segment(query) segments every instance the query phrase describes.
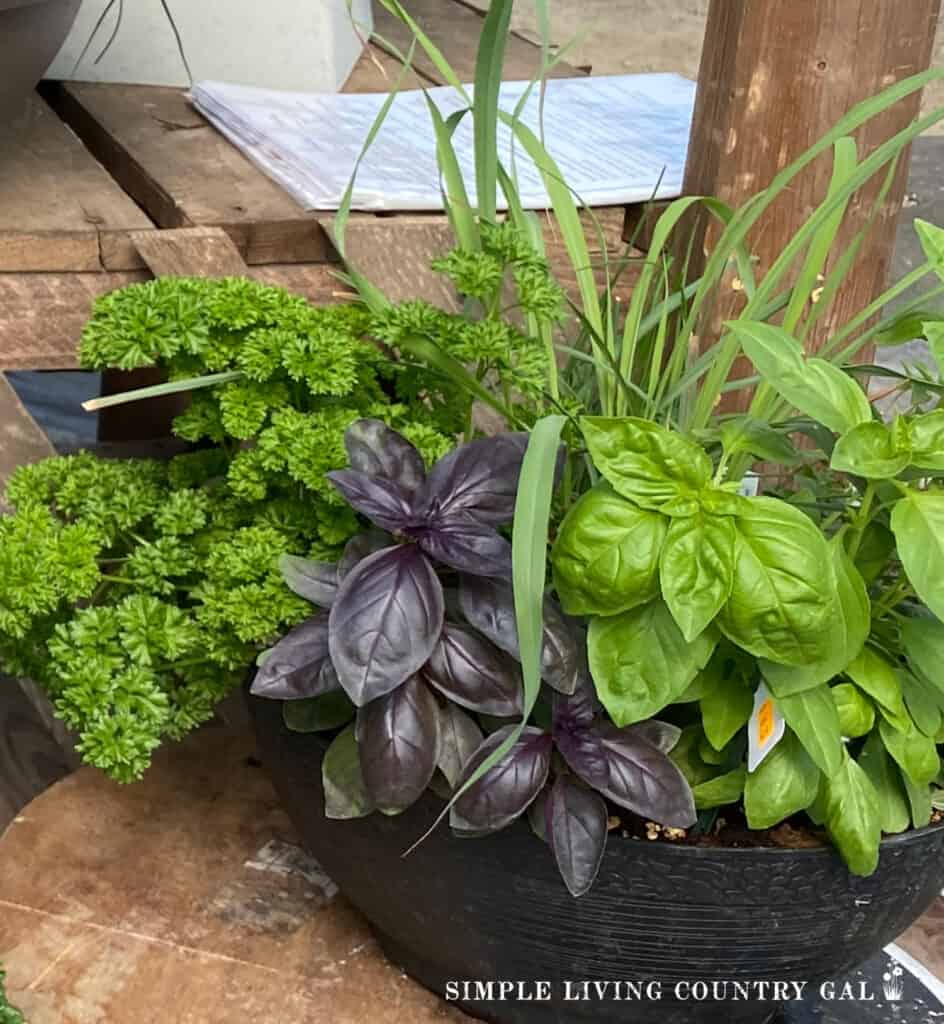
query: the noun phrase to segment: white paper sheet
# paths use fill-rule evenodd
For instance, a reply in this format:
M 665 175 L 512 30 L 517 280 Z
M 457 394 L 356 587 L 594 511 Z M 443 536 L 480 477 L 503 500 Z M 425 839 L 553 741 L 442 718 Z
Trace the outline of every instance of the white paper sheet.
M 545 145 L 560 167 L 564 179 L 585 204 L 596 207 L 680 195 L 693 110 L 695 83 L 671 73 L 553 79 L 547 83 L 543 119 Z M 383 94 L 352 95 L 288 93 L 209 81 L 197 84 L 190 95 L 195 107 L 251 159 L 307 209 L 338 209 L 366 136 L 385 99 Z M 359 169 L 351 206 L 363 210 L 439 210 L 443 208 L 432 123 L 422 90 L 401 91 Z M 525 208 L 547 208 L 550 202 L 537 169 L 513 140 L 509 127 L 499 125 L 499 152 L 506 169 L 514 169 Z M 474 203 L 474 156 L 471 117 L 465 116 L 454 134 L 454 144 L 469 194 Z M 449 86 L 427 91 L 445 117 L 466 105 L 458 93 Z M 499 99 L 502 109 L 512 113 L 529 84 L 522 82 L 503 83 Z M 540 135 L 539 97 L 536 88 L 521 113 L 521 120 Z

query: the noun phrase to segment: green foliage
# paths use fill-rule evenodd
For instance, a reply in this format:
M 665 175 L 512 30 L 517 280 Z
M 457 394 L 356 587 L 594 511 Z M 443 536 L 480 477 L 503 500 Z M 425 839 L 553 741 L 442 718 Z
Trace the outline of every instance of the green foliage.
M 5 978 L 5 972 L 0 967 L 0 1024 L 25 1024 L 24 1017 L 8 1002 L 4 986 Z
M 230 369 L 243 376 L 192 393 L 190 405 L 173 423 L 177 435 L 205 446 L 162 463 L 150 460 L 104 460 L 87 453 L 47 460 L 15 471 L 5 494 L 16 513 L 0 520 L 0 664 L 7 672 L 31 676 L 47 687 L 59 716 L 78 733 L 82 757 L 122 782 L 141 777 L 162 739 L 177 739 L 212 716 L 215 706 L 240 680 L 259 652 L 310 612 L 310 606 L 286 587 L 276 565 L 281 553 L 336 559 L 344 543 L 362 527 L 325 479 L 326 472 L 347 465 L 343 434 L 353 420 L 375 415 L 403 432 L 430 463 L 449 450 L 453 430 L 467 425 L 470 404 L 441 392 L 437 375 L 417 373 L 385 357 L 368 337 L 370 316 L 359 306 L 313 308 L 302 298 L 246 280 L 156 279 L 100 298 L 82 338 L 82 360 L 93 368 L 157 365 L 172 379 Z

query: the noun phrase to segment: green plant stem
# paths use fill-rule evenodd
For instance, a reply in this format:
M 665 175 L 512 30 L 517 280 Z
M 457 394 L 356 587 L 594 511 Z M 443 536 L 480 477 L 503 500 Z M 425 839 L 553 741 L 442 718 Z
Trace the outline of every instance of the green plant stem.
M 870 480 L 867 484 L 860 507 L 857 512 L 850 536 L 848 551 L 850 558 L 854 559 L 859 550 L 864 532 L 871 519 L 872 511 L 872 506 L 876 492 L 876 483 Z

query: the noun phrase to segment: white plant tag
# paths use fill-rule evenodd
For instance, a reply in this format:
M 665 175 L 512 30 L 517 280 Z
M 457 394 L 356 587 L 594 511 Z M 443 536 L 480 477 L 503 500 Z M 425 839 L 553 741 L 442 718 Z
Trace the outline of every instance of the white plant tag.
M 780 741 L 785 733 L 786 723 L 773 698 L 766 684 L 762 681 L 755 694 L 753 712 L 748 725 L 749 736 L 748 759 L 748 772 L 754 772 L 770 752 Z
M 748 471 L 742 480 L 739 487 L 739 495 L 747 497 L 756 497 L 759 492 L 759 486 L 760 480 L 758 475 L 752 471 Z

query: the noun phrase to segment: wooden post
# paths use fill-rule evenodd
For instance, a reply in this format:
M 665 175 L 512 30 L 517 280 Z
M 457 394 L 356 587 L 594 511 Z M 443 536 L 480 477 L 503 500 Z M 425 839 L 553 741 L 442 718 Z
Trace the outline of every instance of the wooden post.
M 733 206 L 741 205 L 826 132 L 853 105 L 901 79 L 928 68 L 941 0 L 711 0 L 700 71 L 684 193 L 717 196 Z M 844 322 L 874 299 L 885 286 L 908 169 L 907 153 L 853 271 L 806 343 L 812 351 L 819 347 L 835 323 Z M 755 271 L 759 277 L 825 196 L 831 172 L 831 154 L 825 154 L 804 170 L 757 223 L 748 242 L 760 261 Z M 856 134 L 860 160 L 916 117 L 921 97 L 917 93 L 862 126 Z M 865 223 L 883 181 L 880 173 L 854 196 L 837 243 L 848 242 Z M 742 298 L 734 288 L 719 301 L 718 322 L 736 312 Z M 751 371 L 749 367 L 735 367 L 736 377 Z

